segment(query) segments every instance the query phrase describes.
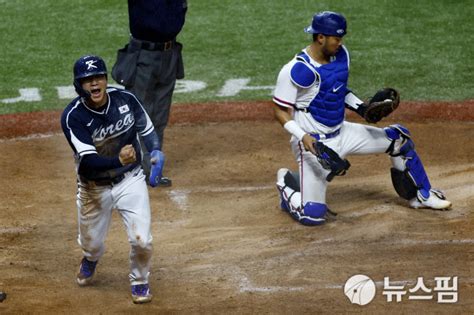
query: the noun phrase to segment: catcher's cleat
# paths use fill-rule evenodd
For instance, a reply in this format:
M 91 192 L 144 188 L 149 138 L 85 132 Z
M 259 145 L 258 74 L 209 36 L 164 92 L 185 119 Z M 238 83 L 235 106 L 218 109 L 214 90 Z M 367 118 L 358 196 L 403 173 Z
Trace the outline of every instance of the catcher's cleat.
M 277 181 L 276 185 L 279 193 L 280 201 L 280 207 L 283 211 L 290 212 L 289 206 L 285 200 L 282 195 L 284 187 L 286 186 L 284 178 L 285 178 L 285 175 L 290 171 L 286 168 L 282 168 L 278 170 L 277 175 Z
M 446 210 L 451 207 L 452 203 L 448 201 L 442 192 L 438 190 L 434 189 L 430 189 L 428 198 L 425 198 L 418 190 L 417 196 L 409 201 L 410 206 L 413 208 L 429 208 L 437 210 Z
M 89 285 L 91 282 L 93 278 L 95 271 L 97 263 L 97 261 L 90 261 L 88 260 L 84 257 L 81 262 L 79 271 L 77 275 L 77 281 L 78 285 L 82 286 Z
M 152 298 L 152 294 L 150 292 L 149 285 L 147 284 L 140 284 L 138 285 L 133 285 L 131 286 L 132 298 L 133 303 L 138 304 L 146 303 L 151 302 Z

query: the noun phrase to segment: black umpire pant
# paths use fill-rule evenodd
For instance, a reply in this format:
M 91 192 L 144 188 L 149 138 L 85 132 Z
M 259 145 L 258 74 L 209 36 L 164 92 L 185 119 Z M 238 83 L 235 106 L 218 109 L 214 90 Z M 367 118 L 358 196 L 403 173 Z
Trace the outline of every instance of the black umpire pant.
M 115 67 L 120 67 L 121 52 L 128 60 L 123 62 L 128 68 L 122 76 L 125 80 L 114 77 L 114 69 L 112 74 L 117 82 L 123 84 L 125 88 L 135 94 L 144 106 L 153 124 L 159 139 L 162 151 L 163 143 L 164 131 L 168 123 L 172 98 L 176 80 L 184 78 L 184 70 L 182 56 L 182 45 L 174 40 L 166 43 L 157 43 L 139 40 L 131 38 L 129 43 L 126 47 L 119 51 Z M 150 157 L 142 142 L 143 154 L 143 160 L 142 164 L 146 175 L 149 175 L 150 165 L 149 161 Z

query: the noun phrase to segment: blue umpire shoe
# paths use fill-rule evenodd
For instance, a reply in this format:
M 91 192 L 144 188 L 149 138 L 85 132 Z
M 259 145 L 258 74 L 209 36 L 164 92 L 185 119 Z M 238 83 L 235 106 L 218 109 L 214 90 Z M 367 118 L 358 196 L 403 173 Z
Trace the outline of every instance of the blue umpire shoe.
M 149 285 L 147 284 L 139 284 L 137 285 L 133 285 L 131 286 L 132 298 L 133 303 L 138 304 L 147 303 L 151 301 L 152 299 L 152 295 L 150 292 Z
M 91 282 L 94 275 L 97 263 L 97 261 L 90 261 L 88 260 L 84 257 L 81 262 L 80 268 L 78 273 L 77 276 L 77 281 L 78 285 L 82 286 L 89 285 Z

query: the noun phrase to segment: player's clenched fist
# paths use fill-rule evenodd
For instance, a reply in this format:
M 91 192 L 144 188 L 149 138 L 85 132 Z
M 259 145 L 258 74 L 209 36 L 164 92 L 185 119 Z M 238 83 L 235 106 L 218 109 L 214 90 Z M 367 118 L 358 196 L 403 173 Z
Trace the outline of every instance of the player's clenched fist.
M 130 144 L 123 146 L 119 154 L 119 159 L 122 165 L 125 165 L 133 163 L 136 161 L 136 153 L 134 147 Z

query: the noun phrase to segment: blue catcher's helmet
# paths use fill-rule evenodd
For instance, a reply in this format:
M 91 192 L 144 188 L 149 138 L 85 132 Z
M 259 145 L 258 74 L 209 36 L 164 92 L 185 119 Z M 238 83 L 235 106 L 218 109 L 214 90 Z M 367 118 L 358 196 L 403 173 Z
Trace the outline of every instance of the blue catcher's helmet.
M 91 55 L 87 55 L 80 58 L 75 62 L 73 70 L 74 74 L 74 81 L 73 81 L 75 89 L 79 96 L 84 97 L 88 97 L 89 93 L 84 90 L 80 81 L 81 79 L 97 75 L 107 75 L 107 70 L 106 65 L 103 59 L 97 56 Z
M 346 33 L 346 20 L 343 15 L 335 12 L 329 11 L 325 11 L 314 14 L 312 21 L 312 24 L 304 29 L 305 33 L 316 34 L 321 34 L 331 36 L 343 37 Z

